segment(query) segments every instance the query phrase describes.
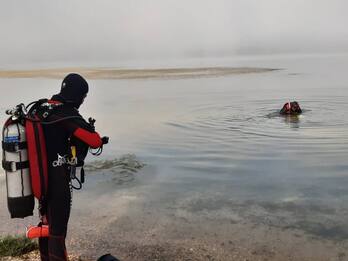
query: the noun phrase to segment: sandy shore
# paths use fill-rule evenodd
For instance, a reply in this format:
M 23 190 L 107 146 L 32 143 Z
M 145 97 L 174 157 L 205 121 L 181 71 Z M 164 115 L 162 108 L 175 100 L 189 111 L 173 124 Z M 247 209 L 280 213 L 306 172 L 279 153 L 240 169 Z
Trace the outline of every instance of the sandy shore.
M 259 68 L 241 67 L 237 68 L 227 67 L 209 67 L 205 68 L 179 68 L 157 69 L 119 69 L 97 68 L 74 68 L 52 69 L 26 70 L 6 70 L 0 71 L 0 78 L 63 78 L 67 73 L 74 72 L 80 73 L 89 79 L 141 79 L 164 78 L 177 79 L 186 78 L 209 77 L 213 77 L 237 74 L 260 73 L 273 71 L 278 69 L 266 68 Z
M 288 261 L 322 261 L 335 260 L 340 261 L 347 260 L 346 244 L 321 240 L 309 237 L 299 231 L 282 231 L 275 229 L 247 224 L 218 225 L 214 233 L 208 228 L 195 229 L 194 233 L 188 233 L 194 224 L 186 224 L 184 230 L 182 224 L 169 223 L 163 228 L 166 232 L 162 234 L 150 230 L 145 233 L 134 233 L 131 237 L 121 234 L 118 239 L 116 235 L 108 238 L 103 233 L 98 236 L 87 233 L 85 237 L 72 235 L 69 245 L 70 261 L 93 261 L 102 254 L 110 252 L 121 260 L 128 261 L 197 261 L 201 260 L 220 261 L 230 260 L 239 261 L 277 261 L 281 260 Z M 3 258 L 4 261 L 40 260 L 37 251 L 30 254 L 16 258 Z M 120 230 L 129 229 L 129 225 L 125 227 L 119 227 Z M 86 237 L 94 241 L 87 243 Z M 76 250 L 77 245 L 84 249 Z
M 196 216 L 165 215 L 155 216 L 155 212 L 149 211 L 145 212 L 141 216 L 128 215 L 108 223 L 107 228 L 97 233 L 90 232 L 84 233 L 85 237 L 72 235 L 68 244 L 73 253 L 79 253 L 85 260 L 93 260 L 102 254 L 110 252 L 122 260 L 130 261 L 161 260 L 165 261 L 194 260 L 217 260 L 221 261 L 228 260 L 244 261 L 249 260 L 269 261 L 288 260 L 307 261 L 348 260 L 347 245 L 345 241 L 328 240 L 310 235 L 300 230 L 281 229 L 260 223 L 253 223 L 248 220 L 235 221 L 231 218 L 219 216 L 222 214 L 207 213 Z

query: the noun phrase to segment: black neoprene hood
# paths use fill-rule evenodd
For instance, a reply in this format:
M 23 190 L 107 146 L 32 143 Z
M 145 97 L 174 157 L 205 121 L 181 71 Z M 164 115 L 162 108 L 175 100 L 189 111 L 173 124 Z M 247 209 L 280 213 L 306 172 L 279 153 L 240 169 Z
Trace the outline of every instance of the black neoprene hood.
M 87 81 L 80 75 L 75 73 L 71 73 L 64 78 L 61 86 L 61 90 L 59 94 L 60 96 L 64 98 L 66 102 L 74 103 L 78 108 L 82 103 L 87 94 L 89 89 Z

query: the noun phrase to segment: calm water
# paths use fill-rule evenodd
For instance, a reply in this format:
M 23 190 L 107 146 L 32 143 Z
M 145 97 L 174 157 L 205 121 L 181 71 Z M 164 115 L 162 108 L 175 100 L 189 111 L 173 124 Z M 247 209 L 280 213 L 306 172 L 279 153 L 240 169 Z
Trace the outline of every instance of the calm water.
M 348 115 L 348 55 L 343 55 L 329 56 L 268 57 L 218 60 L 201 64 L 194 62 L 186 64 L 192 66 L 242 66 L 278 68 L 282 70 L 259 74 L 250 74 L 211 78 L 163 80 L 91 80 L 91 91 L 82 110 L 83 115 L 97 118 L 96 124 L 100 132 L 111 137 L 111 143 L 105 150 L 104 158 L 113 158 L 125 153 L 134 153 L 153 170 L 138 174 L 139 183 L 150 186 L 142 195 L 145 201 L 152 202 L 159 207 L 182 201 L 188 202 L 183 208 L 198 216 L 203 210 L 214 211 L 227 207 L 239 211 L 240 216 L 258 222 L 268 215 L 270 225 L 302 229 L 308 233 L 335 239 L 348 239 L 348 222 L 345 217 L 348 212 Z M 20 101 L 25 102 L 54 93 L 58 88 L 60 81 L 44 79 L 0 79 L 1 97 L 1 110 Z M 296 118 L 279 117 L 276 113 L 286 101 L 297 100 L 304 110 L 304 114 Z M 101 193 L 111 193 L 110 186 L 102 185 L 96 187 L 94 183 L 86 186 L 85 195 L 97 190 Z

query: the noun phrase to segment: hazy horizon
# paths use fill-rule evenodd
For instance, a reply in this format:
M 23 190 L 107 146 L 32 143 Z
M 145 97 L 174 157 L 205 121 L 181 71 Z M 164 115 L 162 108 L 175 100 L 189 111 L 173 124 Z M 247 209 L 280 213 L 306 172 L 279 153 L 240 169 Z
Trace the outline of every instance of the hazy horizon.
M 253 0 L 229 0 L 208 1 L 190 0 L 183 2 L 171 0 L 152 0 L 140 2 L 132 1 L 118 1 L 104 0 L 96 2 L 89 0 L 61 1 L 53 3 L 42 0 L 34 2 L 24 2 L 17 0 L 3 1 L 0 13 L 0 25 L 2 36 L 0 52 L 0 66 L 58 62 L 89 63 L 95 61 L 111 62 L 116 61 L 163 59 L 174 59 L 197 57 L 220 57 L 244 54 L 305 53 L 321 52 L 328 53 L 344 52 L 348 51 L 348 32 L 346 28 L 348 3 L 342 0 L 327 1 L 323 0 L 294 1 L 278 0 L 259 1 Z

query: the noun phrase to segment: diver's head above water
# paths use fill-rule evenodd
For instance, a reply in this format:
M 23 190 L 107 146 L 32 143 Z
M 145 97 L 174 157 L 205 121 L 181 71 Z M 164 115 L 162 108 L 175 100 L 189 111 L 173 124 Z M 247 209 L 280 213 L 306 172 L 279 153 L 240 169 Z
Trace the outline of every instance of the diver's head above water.
M 289 102 L 285 103 L 283 107 L 280 111 L 280 114 L 285 115 L 297 115 L 302 113 L 302 111 L 297 101 L 292 101 L 294 102 Z
M 61 98 L 62 98 L 62 102 L 69 103 L 71 103 L 74 107 L 78 109 L 83 102 L 89 90 L 87 81 L 80 75 L 75 73 L 70 73 L 72 74 L 69 74 L 63 79 L 60 92 L 57 96 Z

